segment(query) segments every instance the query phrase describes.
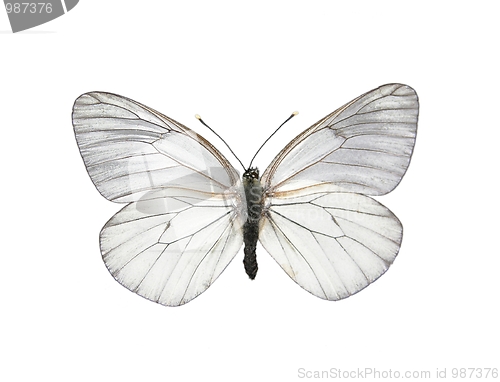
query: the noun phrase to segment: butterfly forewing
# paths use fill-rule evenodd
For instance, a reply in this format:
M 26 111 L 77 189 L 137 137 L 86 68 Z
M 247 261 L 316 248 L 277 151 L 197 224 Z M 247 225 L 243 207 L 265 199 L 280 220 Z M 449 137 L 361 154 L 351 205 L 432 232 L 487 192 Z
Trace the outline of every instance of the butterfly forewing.
M 383 195 L 395 188 L 403 176 L 409 164 L 415 142 L 418 116 L 418 99 L 414 90 L 406 85 L 396 84 L 388 84 L 373 90 L 355 99 L 319 121 L 290 142 L 278 155 L 262 175 L 262 181 L 269 193 L 324 183 L 329 183 L 340 190 L 361 193 L 368 195 Z
M 239 181 L 239 174 L 229 163 L 209 142 L 186 127 L 154 110 L 127 98 L 108 93 L 92 92 L 80 96 L 75 102 L 73 110 L 73 124 L 78 145 L 89 174 L 100 193 L 108 199 L 117 202 L 127 202 L 136 201 L 148 193 L 168 187 L 184 187 L 205 192 L 222 193 Z

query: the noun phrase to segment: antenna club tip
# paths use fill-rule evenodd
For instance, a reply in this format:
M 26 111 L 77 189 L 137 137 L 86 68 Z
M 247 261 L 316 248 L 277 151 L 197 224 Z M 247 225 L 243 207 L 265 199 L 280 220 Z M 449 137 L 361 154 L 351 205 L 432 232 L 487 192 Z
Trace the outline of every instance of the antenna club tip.
M 201 120 L 201 116 L 199 114 L 195 114 L 195 118 L 199 120 Z
M 297 111 L 295 111 L 291 114 L 294 116 L 298 115 L 300 113 Z

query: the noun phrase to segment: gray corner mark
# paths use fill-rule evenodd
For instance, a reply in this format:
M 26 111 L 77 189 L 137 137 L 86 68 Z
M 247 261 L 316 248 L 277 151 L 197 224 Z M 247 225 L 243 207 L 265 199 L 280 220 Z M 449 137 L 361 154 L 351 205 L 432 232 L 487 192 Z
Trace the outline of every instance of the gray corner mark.
M 74 8 L 79 0 L 23 0 L 4 0 L 5 7 L 12 30 L 14 33 L 35 27 L 53 20 Z

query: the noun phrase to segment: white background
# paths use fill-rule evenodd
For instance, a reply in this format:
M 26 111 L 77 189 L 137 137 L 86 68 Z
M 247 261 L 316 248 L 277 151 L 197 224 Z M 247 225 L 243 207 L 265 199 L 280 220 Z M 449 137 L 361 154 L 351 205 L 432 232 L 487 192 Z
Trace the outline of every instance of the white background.
M 0 93 L 2 237 L 0 276 L 1 307 L 1 356 L 0 379 L 7 381 L 281 381 L 300 380 L 298 369 L 315 370 L 370 368 L 405 371 L 447 369 L 450 380 L 452 367 L 499 367 L 499 322 L 498 173 L 499 117 L 498 2 L 478 2 L 188 1 L 183 2 L 82 0 L 71 12 L 53 21 L 23 33 L 11 34 L 6 12 L 0 12 L 1 75 Z M 346 102 L 371 89 L 388 82 L 404 82 L 417 90 L 421 103 L 417 143 L 410 167 L 400 186 L 392 194 L 378 199 L 397 215 L 405 227 L 402 251 L 388 273 L 361 293 L 340 302 L 326 302 L 311 295 L 293 283 L 265 251 L 258 247 L 259 275 L 252 283 L 244 273 L 241 252 L 208 291 L 182 308 L 166 308 L 127 291 L 112 279 L 102 262 L 98 242 L 100 227 L 121 207 L 102 198 L 87 175 L 73 136 L 71 111 L 74 100 L 84 92 L 98 90 L 114 92 L 140 101 L 199 131 L 227 154 L 226 148 L 192 117 L 196 112 L 225 138 L 246 165 L 259 145 L 295 109 L 301 113 L 273 138 L 255 163 L 262 169 L 294 135 Z

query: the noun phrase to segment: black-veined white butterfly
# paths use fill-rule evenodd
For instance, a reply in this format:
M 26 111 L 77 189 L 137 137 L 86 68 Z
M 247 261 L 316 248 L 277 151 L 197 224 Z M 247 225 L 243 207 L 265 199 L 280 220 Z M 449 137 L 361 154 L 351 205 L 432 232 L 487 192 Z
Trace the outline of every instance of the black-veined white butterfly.
M 257 168 L 247 167 L 242 179 L 234 168 L 212 144 L 189 128 L 158 112 L 133 100 L 110 93 L 94 92 L 84 94 L 76 100 L 73 110 L 73 123 L 77 142 L 90 177 L 101 194 L 110 201 L 128 204 L 105 224 L 100 234 L 100 247 L 105 264 L 112 275 L 122 285 L 145 298 L 167 306 L 178 306 L 191 301 L 211 285 L 245 244 L 245 269 L 250 278 L 254 278 L 257 271 L 255 252 L 257 240 L 297 284 L 314 295 L 327 300 L 343 299 L 363 289 L 383 274 L 393 262 L 402 243 L 402 224 L 392 212 L 369 196 L 387 194 L 397 186 L 407 170 L 415 143 L 419 105 L 415 90 L 403 84 L 387 84 L 362 95 L 322 119 L 292 140 L 276 157 L 260 177 Z

